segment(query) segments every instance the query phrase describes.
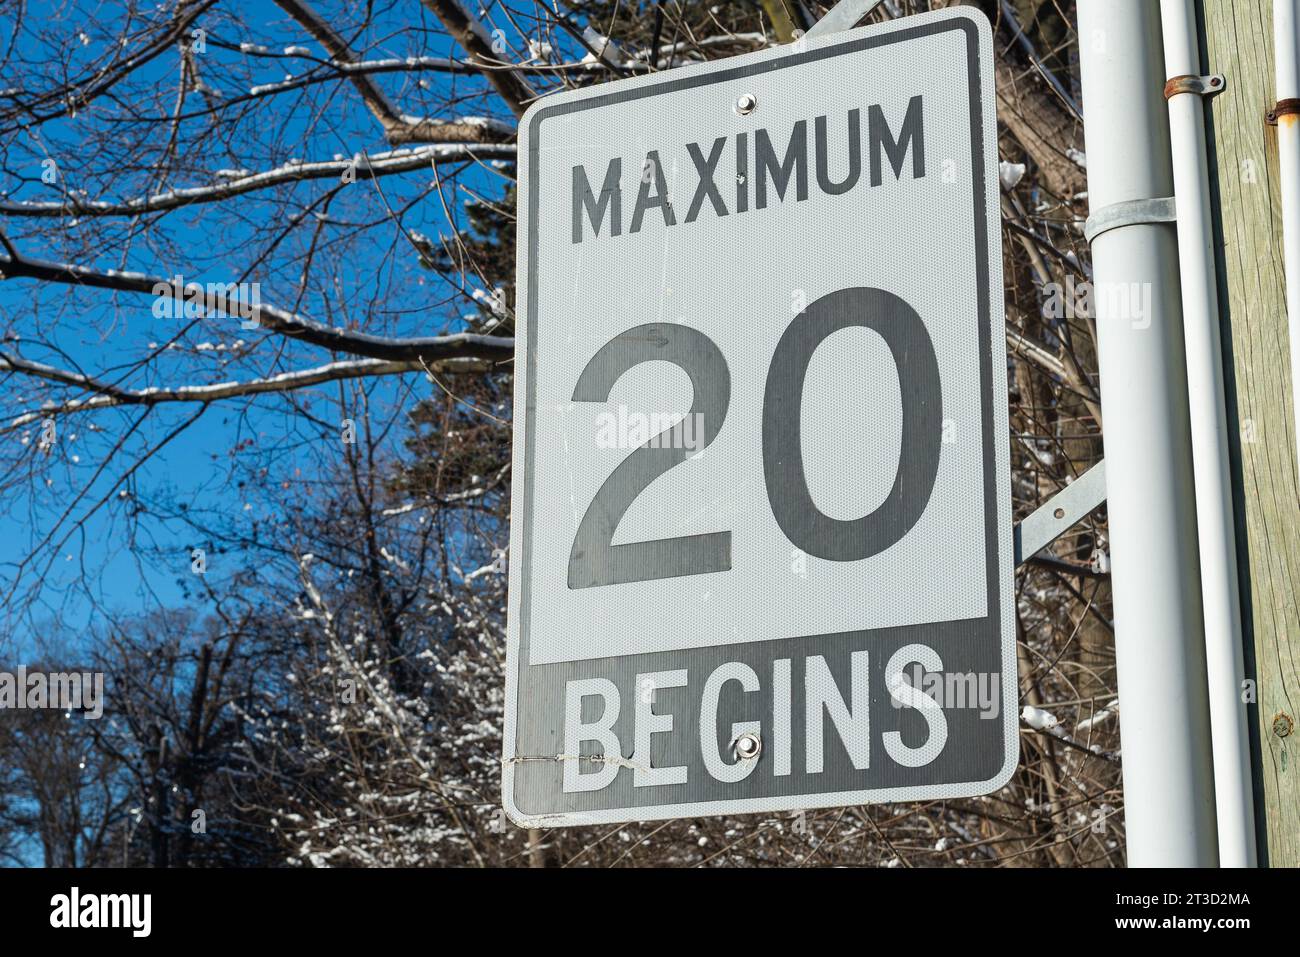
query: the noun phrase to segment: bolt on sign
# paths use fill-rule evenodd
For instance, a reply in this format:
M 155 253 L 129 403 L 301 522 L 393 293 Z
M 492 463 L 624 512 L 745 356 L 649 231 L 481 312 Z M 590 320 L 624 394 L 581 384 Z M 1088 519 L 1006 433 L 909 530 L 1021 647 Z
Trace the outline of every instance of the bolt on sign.
M 524 826 L 570 825 L 978 795 L 1003 786 L 1017 762 L 1012 543 L 992 37 L 987 20 L 963 7 L 544 99 L 523 117 L 520 141 L 518 338 L 503 797 L 508 816 Z

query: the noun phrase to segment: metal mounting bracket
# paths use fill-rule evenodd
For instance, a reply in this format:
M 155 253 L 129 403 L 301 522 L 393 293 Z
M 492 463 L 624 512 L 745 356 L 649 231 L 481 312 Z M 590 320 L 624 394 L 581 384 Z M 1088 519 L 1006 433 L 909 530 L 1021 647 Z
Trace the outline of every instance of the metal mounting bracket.
M 1277 126 L 1279 117 L 1283 116 L 1300 114 L 1300 99 L 1288 98 L 1277 101 L 1276 105 L 1266 113 L 1266 125 Z
M 1092 213 L 1085 222 L 1084 233 L 1089 244 L 1095 241 L 1096 237 L 1109 230 L 1135 224 L 1168 223 L 1176 221 L 1176 209 L 1174 197 L 1164 197 L 1126 201 L 1108 205 Z
M 1222 74 L 1215 74 L 1200 76 L 1184 74 L 1170 78 L 1167 82 L 1164 89 L 1164 96 L 1167 101 L 1176 95 L 1186 93 L 1196 94 L 1209 98 L 1223 92 L 1226 88 L 1226 77 Z
M 881 2 L 881 0 L 841 0 L 802 35 L 806 37 L 816 37 L 853 28 L 865 16 Z
M 1105 464 L 1104 460 L 1097 463 L 1015 526 L 1013 534 L 1015 565 L 1019 567 L 1058 538 L 1072 526 L 1084 518 L 1106 500 Z

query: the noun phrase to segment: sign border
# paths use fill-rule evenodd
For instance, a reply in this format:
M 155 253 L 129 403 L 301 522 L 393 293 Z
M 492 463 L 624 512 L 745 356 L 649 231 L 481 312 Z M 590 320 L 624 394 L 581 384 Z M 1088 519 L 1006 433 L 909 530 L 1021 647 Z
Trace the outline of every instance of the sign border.
M 996 121 L 989 112 L 996 99 L 990 71 L 983 68 L 993 57 L 991 25 L 980 12 L 960 6 L 921 14 L 899 21 L 802 40 L 802 49 L 786 46 L 659 74 L 606 83 L 594 88 L 552 95 L 533 105 L 520 121 L 519 155 L 527 160 L 519 180 L 517 249 L 527 249 L 527 256 L 517 256 L 517 316 L 523 316 L 525 326 L 516 328 L 515 419 L 523 399 L 525 425 L 514 433 L 507 636 L 507 671 L 502 764 L 502 801 L 507 816 L 520 827 L 553 827 L 797 810 L 880 802 L 935 799 L 968 797 L 991 793 L 1006 785 L 1019 763 L 1018 707 L 1018 672 L 1015 640 L 1013 546 L 1010 510 L 999 510 L 998 500 L 1010 502 L 1010 450 L 997 437 L 1008 430 L 1005 363 L 993 366 L 995 332 L 1005 351 L 1000 227 L 988 215 L 997 208 L 996 145 Z M 955 29 L 965 33 L 971 92 L 972 182 L 974 194 L 982 403 L 985 526 L 990 555 L 988 566 L 988 618 L 997 616 L 1001 629 L 1003 767 L 985 781 L 729 799 L 538 814 L 523 811 L 515 805 L 516 720 L 521 672 L 526 667 L 530 609 L 527 595 L 531 557 L 534 442 L 535 435 L 537 220 L 539 131 L 543 119 L 599 106 L 740 78 Z

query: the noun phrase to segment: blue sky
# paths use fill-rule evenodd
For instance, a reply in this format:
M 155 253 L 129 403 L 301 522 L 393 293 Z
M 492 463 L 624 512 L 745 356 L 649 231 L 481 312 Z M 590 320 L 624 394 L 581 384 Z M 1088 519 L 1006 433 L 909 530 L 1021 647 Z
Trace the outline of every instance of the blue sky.
M 201 410 L 194 404 L 161 405 L 142 419 L 139 407 L 61 419 L 53 465 L 0 515 L 0 588 L 9 589 L 15 567 L 43 540 L 57 514 L 89 515 L 48 566 L 37 613 L 5 622 L 22 647 L 39 631 L 78 635 L 100 615 L 92 602 L 68 586 L 86 581 L 99 602 L 118 611 L 143 611 L 184 602 L 191 548 L 207 544 L 168 512 L 181 505 L 243 533 L 282 521 L 285 501 L 307 493 L 327 451 L 320 428 L 282 396 L 213 405 L 118 486 L 125 468 Z M 143 356 L 175 336 L 182 322 L 153 316 L 151 297 L 9 280 L 0 283 L 0 327 L 21 340 L 4 344 L 27 359 L 80 369 L 133 388 L 227 381 L 318 365 L 332 358 L 320 349 L 241 330 L 237 318 L 212 318 L 180 339 L 174 364 L 167 353 L 153 371 L 138 366 Z M 292 306 L 301 265 L 286 255 L 259 266 L 252 258 L 266 246 L 266 233 L 336 184 L 321 180 L 295 187 L 283 210 L 259 193 L 228 204 L 196 206 L 171 212 L 145 233 L 128 234 L 125 220 L 72 224 L 8 217 L 2 226 L 26 256 L 203 281 L 258 280 L 263 301 Z M 361 329 L 427 335 L 458 328 L 473 306 L 426 268 L 381 212 L 410 203 L 403 225 L 434 238 L 449 231 L 428 170 L 350 186 L 329 209 L 340 220 L 374 223 L 333 255 L 346 266 L 330 276 L 331 288 L 306 291 L 298 310 L 317 320 L 339 322 L 339 309 Z M 201 119 L 185 120 L 181 166 L 164 187 L 206 185 L 223 164 L 261 171 L 295 158 L 308 162 L 391 148 L 349 84 L 324 84 L 277 100 L 238 124 L 231 142 L 214 144 Z M 55 200 L 63 190 L 85 189 L 88 199 L 122 200 L 158 189 L 155 171 L 113 169 L 112 155 L 131 139 L 93 107 L 87 114 L 45 123 L 38 138 L 16 136 L 7 142 L 3 188 L 9 201 Z M 238 5 L 242 28 L 223 16 L 204 16 L 209 49 L 199 59 L 204 80 L 227 96 L 307 70 L 311 64 L 277 56 L 288 46 L 322 50 L 273 3 L 261 0 Z M 115 19 L 74 18 L 61 3 L 32 3 L 15 47 L 30 60 L 48 55 L 42 36 L 82 37 L 69 53 L 72 74 L 118 35 Z M 373 29 L 357 43 L 368 57 L 456 55 L 457 50 L 417 2 L 382 7 Z M 438 73 L 381 75 L 379 81 L 401 110 L 418 115 L 474 81 Z M 123 97 L 146 114 L 173 101 L 181 55 L 166 51 L 136 75 L 142 86 Z M 372 384 L 370 403 L 380 424 L 395 405 L 407 410 L 430 389 L 420 376 L 406 376 Z M 34 394 L 29 382 L 9 377 L 5 419 L 62 392 Z M 484 169 L 470 169 L 462 182 L 492 199 L 499 197 L 506 180 Z M 141 129 L 135 160 L 160 154 L 159 125 Z M 106 451 L 120 440 L 131 453 L 100 473 Z M 41 182 L 42 160 L 53 156 L 58 164 L 59 182 Z M 0 75 L 0 89 L 40 82 L 35 76 Z M 222 361 L 241 340 L 259 343 L 246 358 Z M 264 466 L 261 489 L 239 488 L 251 468 Z M 272 54 L 261 58 L 223 47 L 255 42 Z M 338 390 L 328 385 L 314 390 L 318 407 Z M 286 252 L 310 231 L 299 227 L 283 245 Z M 390 430 L 387 444 L 396 452 L 405 429 Z M 208 574 L 221 575 L 223 556 L 211 555 Z M 465 114 L 482 115 L 483 100 L 459 107 Z M 202 108 L 203 100 L 191 93 L 185 110 Z M 8 45 L 12 24 L 5 24 L 0 41 Z M 150 85 L 158 86 L 156 102 L 147 102 Z M 333 18 L 336 3 L 317 6 Z M 141 558 L 139 544 L 159 554 Z M 469 197 L 450 194 L 453 206 Z M 106 496 L 105 507 L 87 507 Z

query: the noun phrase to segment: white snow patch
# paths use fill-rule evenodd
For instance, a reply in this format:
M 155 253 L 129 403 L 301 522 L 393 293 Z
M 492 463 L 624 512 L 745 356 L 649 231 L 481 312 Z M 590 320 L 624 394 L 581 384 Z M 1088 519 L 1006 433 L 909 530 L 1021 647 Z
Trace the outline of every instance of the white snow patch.
M 1026 164 L 1013 163 L 1006 161 L 1001 161 L 999 165 L 999 172 L 1002 188 L 1007 191 L 1014 189 L 1022 179 L 1026 171 Z
M 1021 719 L 1034 730 L 1043 731 L 1051 730 L 1059 725 L 1059 720 L 1050 712 L 1031 706 L 1026 705 L 1022 710 Z
M 1086 732 L 1107 721 L 1118 713 L 1119 700 L 1115 699 L 1090 717 L 1078 722 L 1075 729 L 1079 732 Z

